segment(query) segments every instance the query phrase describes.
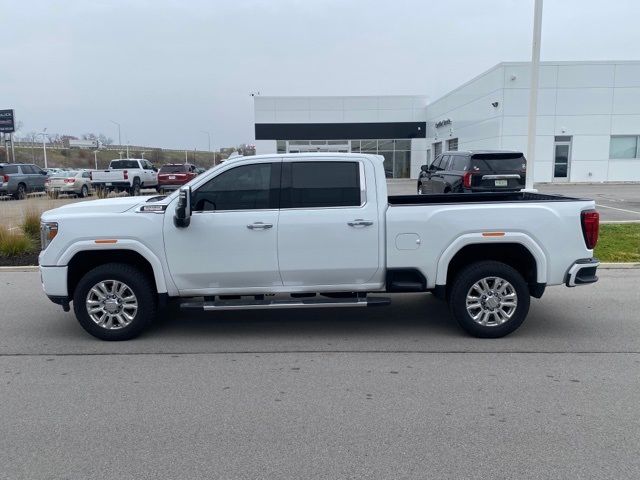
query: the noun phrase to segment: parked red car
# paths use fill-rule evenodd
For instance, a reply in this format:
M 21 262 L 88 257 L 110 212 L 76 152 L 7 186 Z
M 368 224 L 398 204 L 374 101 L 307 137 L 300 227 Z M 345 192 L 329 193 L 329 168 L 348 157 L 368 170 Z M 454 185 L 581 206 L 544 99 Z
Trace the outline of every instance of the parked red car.
M 185 184 L 198 175 L 196 166 L 192 164 L 186 163 L 184 164 L 168 164 L 161 167 L 158 173 L 158 182 L 157 191 L 160 193 L 177 189 L 181 186 Z

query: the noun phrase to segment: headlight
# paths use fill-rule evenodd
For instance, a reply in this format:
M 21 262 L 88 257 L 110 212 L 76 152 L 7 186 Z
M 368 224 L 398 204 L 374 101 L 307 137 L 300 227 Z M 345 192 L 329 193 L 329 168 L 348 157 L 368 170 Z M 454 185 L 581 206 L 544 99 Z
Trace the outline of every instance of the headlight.
M 58 224 L 55 222 L 42 222 L 40 231 L 41 233 L 41 246 L 42 250 L 45 250 L 58 233 Z

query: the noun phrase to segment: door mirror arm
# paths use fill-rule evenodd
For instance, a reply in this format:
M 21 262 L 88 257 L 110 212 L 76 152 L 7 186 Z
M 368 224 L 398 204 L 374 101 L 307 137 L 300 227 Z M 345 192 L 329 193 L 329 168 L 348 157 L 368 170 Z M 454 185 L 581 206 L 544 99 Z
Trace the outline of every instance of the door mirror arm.
M 191 213 L 191 186 L 185 186 L 180 188 L 177 207 L 176 208 L 174 216 L 174 225 L 178 228 L 184 228 L 188 227 L 190 223 Z

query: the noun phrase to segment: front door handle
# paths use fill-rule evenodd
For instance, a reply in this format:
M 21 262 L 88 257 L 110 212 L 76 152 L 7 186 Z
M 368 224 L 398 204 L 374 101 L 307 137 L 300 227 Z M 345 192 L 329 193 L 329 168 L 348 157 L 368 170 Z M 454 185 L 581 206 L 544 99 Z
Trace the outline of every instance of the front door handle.
M 373 225 L 374 222 L 369 220 L 360 219 L 356 219 L 347 223 L 347 224 L 352 227 L 365 226 L 369 226 Z
M 273 227 L 273 224 L 260 222 L 255 222 L 252 224 L 248 224 L 247 227 L 248 229 L 253 230 L 261 229 L 264 230 L 269 229 Z

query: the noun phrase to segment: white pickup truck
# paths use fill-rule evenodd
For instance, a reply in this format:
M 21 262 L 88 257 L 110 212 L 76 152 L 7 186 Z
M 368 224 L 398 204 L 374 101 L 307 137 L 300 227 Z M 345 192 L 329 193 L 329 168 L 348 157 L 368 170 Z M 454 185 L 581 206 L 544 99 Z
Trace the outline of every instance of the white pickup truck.
M 91 172 L 91 181 L 92 185 L 98 192 L 121 191 L 127 191 L 133 196 L 139 196 L 141 188 L 155 188 L 158 184 L 157 169 L 148 160 L 126 158 L 128 159 L 115 159 L 111 161 L 108 170 L 96 170 Z
M 43 213 L 40 266 L 43 288 L 50 299 L 68 311 L 71 301 L 80 324 L 91 334 L 105 340 L 129 339 L 140 333 L 169 299 L 180 299 L 182 307 L 208 311 L 267 308 L 352 307 L 387 305 L 390 299 L 369 294 L 428 291 L 449 302 L 451 314 L 468 333 L 481 337 L 501 337 L 515 330 L 526 318 L 531 296 L 540 298 L 546 286 L 563 284 L 569 287 L 596 282 L 598 261 L 592 257 L 598 233 L 599 218 L 593 201 L 525 192 L 395 196 L 388 197 L 382 156 L 325 153 L 254 156 L 230 160 L 199 176 L 168 197 L 104 199 L 68 205 Z

